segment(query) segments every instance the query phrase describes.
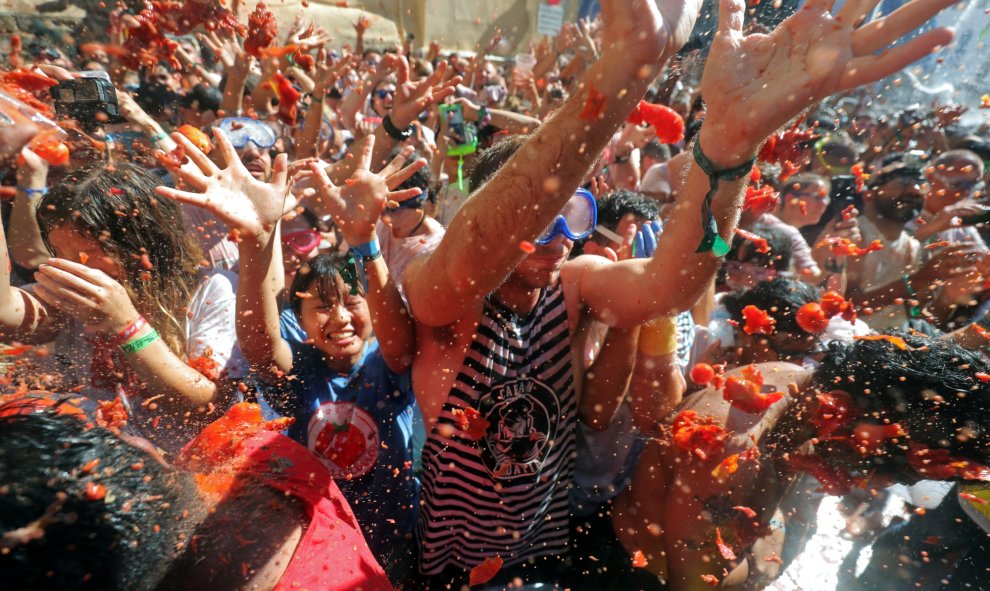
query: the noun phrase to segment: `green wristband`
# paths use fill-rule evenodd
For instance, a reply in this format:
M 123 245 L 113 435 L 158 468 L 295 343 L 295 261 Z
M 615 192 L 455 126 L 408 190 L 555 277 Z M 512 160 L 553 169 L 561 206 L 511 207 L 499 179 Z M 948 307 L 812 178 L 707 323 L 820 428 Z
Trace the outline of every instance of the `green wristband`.
M 153 329 L 150 333 L 136 339 L 131 340 L 121 345 L 120 347 L 123 352 L 127 354 L 133 354 L 143 349 L 160 338 L 159 333 Z
M 167 138 L 169 134 L 163 132 L 152 135 L 149 139 L 151 144 L 153 145 Z

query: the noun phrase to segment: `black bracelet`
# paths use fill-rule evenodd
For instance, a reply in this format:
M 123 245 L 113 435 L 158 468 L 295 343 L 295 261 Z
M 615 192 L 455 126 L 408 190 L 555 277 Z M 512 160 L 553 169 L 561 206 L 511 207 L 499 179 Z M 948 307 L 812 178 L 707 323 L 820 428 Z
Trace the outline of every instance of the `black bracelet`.
M 702 207 L 702 228 L 704 236 L 696 252 L 701 253 L 711 251 L 718 257 L 724 256 L 729 252 L 730 247 L 719 234 L 717 222 L 712 213 L 712 201 L 718 189 L 719 181 L 736 181 L 750 174 L 755 163 L 756 159 L 754 158 L 736 167 L 720 171 L 716 171 L 714 166 L 703 152 L 700 143 L 700 139 L 696 139 L 693 148 L 693 154 L 695 161 L 704 173 L 709 177 L 710 189 L 706 195 Z
M 615 156 L 612 161 L 612 164 L 624 164 L 629 162 L 631 158 L 631 154 L 624 157 Z
M 388 135 L 397 141 L 404 141 L 409 139 L 413 134 L 412 126 L 409 127 L 404 131 L 399 130 L 392 121 L 390 115 L 386 115 L 382 121 L 383 128 Z

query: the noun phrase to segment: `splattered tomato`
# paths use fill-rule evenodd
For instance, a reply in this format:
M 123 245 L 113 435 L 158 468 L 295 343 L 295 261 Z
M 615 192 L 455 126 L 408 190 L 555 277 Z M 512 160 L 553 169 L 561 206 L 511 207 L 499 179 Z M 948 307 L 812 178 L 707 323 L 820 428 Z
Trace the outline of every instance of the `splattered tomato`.
M 776 209 L 779 203 L 779 193 L 767 184 L 759 187 L 748 186 L 746 192 L 743 209 L 754 212 L 754 215 L 760 216 Z
M 854 406 L 852 397 L 844 391 L 833 391 L 825 393 L 820 393 L 816 396 L 817 404 L 815 411 L 811 418 L 811 422 L 817 429 L 817 436 L 823 439 L 850 425 L 852 420 L 857 414 Z
M 784 392 L 774 392 L 765 394 L 760 391 L 762 383 L 736 375 L 732 375 L 727 378 L 723 393 L 723 398 L 730 403 L 733 407 L 750 414 L 759 414 L 784 397 Z
M 793 469 L 807 472 L 818 480 L 825 492 L 832 495 L 845 495 L 852 489 L 853 479 L 848 473 L 828 463 L 821 456 L 804 454 L 791 454 L 788 459 L 788 463 Z
M 482 417 L 480 413 L 477 409 L 471 407 L 453 409 L 452 414 L 462 432 L 466 438 L 475 441 L 484 438 L 490 425 L 488 421 Z
M 728 434 L 722 426 L 717 423 L 714 418 L 698 415 L 694 410 L 683 410 L 676 416 L 672 425 L 672 432 L 674 444 L 680 449 L 688 452 L 705 461 L 721 448 Z
M 244 44 L 245 52 L 259 59 L 263 57 L 262 51 L 270 46 L 277 36 L 277 26 L 274 15 L 264 4 L 259 2 L 254 11 L 248 15 L 248 32 Z
M 690 371 L 690 378 L 694 383 L 705 386 L 711 383 L 714 379 L 716 374 L 714 368 L 710 365 L 706 363 L 699 363 L 694 365 Z
M 740 228 L 736 228 L 734 231 L 737 235 L 753 243 L 756 247 L 756 252 L 758 253 L 765 254 L 771 252 L 771 248 L 767 240 L 757 234 L 744 230 Z
M 774 333 L 775 327 L 775 320 L 765 311 L 753 305 L 748 305 L 741 310 L 744 320 L 743 330 L 748 335 L 757 334 L 769 335 Z
M 123 427 L 127 424 L 128 416 L 127 410 L 119 396 L 112 401 L 97 401 L 98 406 L 95 415 L 97 425 L 106 428 L 119 428 Z
M 825 331 L 829 321 L 821 305 L 815 302 L 810 302 L 799 308 L 795 315 L 795 319 L 799 327 L 806 332 L 813 334 L 817 334 Z
M 266 422 L 262 417 L 260 405 L 244 402 L 233 405 L 225 415 L 208 426 L 182 449 L 179 456 L 185 467 L 194 470 L 208 470 L 234 458 L 243 441 L 258 433 L 265 431 L 283 431 L 294 422 L 294 418 L 281 418 Z
M 605 94 L 592 87 L 589 86 L 589 95 L 579 115 L 579 119 L 593 121 L 599 119 L 602 115 L 606 107 L 607 100 Z
M 302 95 L 292 84 L 288 79 L 283 76 L 280 72 L 276 72 L 269 83 L 276 94 L 279 102 L 278 109 L 278 116 L 280 120 L 289 125 L 294 125 L 296 121 L 298 109 L 298 102 Z
M 664 105 L 652 104 L 645 101 L 641 101 L 626 121 L 633 125 L 649 125 L 654 127 L 657 136 L 662 144 L 674 144 L 679 142 L 684 138 L 685 124 L 682 117 L 675 111 Z
M 715 544 L 719 552 L 724 559 L 729 561 L 736 560 L 736 556 L 732 548 L 725 543 L 721 534 L 720 528 L 715 528 Z
M 185 123 L 176 130 L 187 138 L 199 150 L 205 154 L 209 154 L 212 148 L 212 145 L 209 137 L 202 131 L 196 127 Z

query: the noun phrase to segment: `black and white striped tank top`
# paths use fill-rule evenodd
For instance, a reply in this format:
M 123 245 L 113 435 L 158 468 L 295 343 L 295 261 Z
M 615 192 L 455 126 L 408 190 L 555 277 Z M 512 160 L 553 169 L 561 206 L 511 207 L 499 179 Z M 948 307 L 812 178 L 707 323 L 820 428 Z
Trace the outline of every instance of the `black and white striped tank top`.
M 533 558 L 564 554 L 568 544 L 568 496 L 573 473 L 577 408 L 566 307 L 560 284 L 544 291 L 534 311 L 522 318 L 490 298 L 485 301 L 484 313 L 437 424 L 428 438 L 423 454 L 422 506 L 418 531 L 420 542 L 420 571 L 426 575 L 436 574 L 448 566 L 468 570 L 491 556 L 501 556 L 507 566 Z M 463 420 L 455 409 L 474 408 L 489 424 L 483 436 L 475 441 L 461 427 Z

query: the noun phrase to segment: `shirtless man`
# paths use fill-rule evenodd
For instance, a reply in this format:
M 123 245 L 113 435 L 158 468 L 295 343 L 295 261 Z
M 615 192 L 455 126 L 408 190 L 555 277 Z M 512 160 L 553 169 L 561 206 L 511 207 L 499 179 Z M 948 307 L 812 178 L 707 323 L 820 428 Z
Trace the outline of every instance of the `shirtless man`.
M 686 399 L 668 425 L 673 439 L 648 442 L 628 488 L 617 500 L 612 515 L 613 529 L 621 545 L 617 554 L 602 555 L 603 579 L 618 586 L 595 588 L 701 590 L 719 583 L 725 588 L 760 589 L 774 579 L 784 568 L 781 557 L 791 559 L 800 534 L 791 531 L 790 513 L 784 505 L 794 501 L 802 471 L 817 477 L 825 493 L 842 495 L 858 485 L 880 489 L 896 482 L 909 484 L 921 479 L 990 481 L 987 459 L 990 449 L 990 390 L 974 376 L 990 370 L 986 357 L 965 351 L 949 341 L 917 336 L 895 336 L 834 345 L 815 371 L 780 362 L 756 365 L 764 379 L 763 392 L 786 392 L 784 399 L 760 413 L 747 413 L 724 399 L 723 392 L 710 387 Z M 683 422 L 693 411 L 699 420 L 709 416 L 715 432 L 727 435 L 714 453 L 704 454 L 704 436 L 687 442 Z M 646 568 L 633 568 L 630 556 L 639 549 Z M 747 367 L 729 372 L 729 380 L 744 377 Z M 724 461 L 737 453 L 738 467 L 734 472 Z M 728 551 L 718 549 L 717 534 L 728 547 Z

